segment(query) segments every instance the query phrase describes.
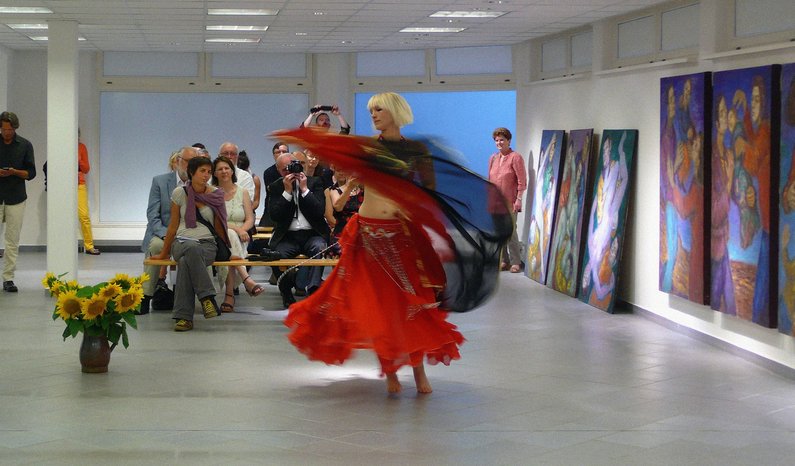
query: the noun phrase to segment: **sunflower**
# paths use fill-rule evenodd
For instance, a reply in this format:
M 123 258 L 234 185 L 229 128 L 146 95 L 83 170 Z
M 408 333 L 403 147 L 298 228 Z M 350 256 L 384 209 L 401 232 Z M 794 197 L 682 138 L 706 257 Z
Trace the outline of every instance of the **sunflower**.
M 122 289 L 117 283 L 111 283 L 99 290 L 98 295 L 102 297 L 106 301 L 110 300 L 119 294 L 122 293 Z
M 138 308 L 143 298 L 143 289 L 139 286 L 132 286 L 128 291 L 121 294 L 114 298 L 116 305 L 116 312 L 123 313 Z
M 79 319 L 84 304 L 84 300 L 77 297 L 77 292 L 74 290 L 69 290 L 59 294 L 56 306 L 56 313 L 64 320 L 75 319 Z
M 58 282 L 58 277 L 56 276 L 51 272 L 47 272 L 41 283 L 45 289 L 50 290 L 52 289 L 54 283 Z
M 108 283 L 116 283 L 124 289 L 126 289 L 130 287 L 134 280 L 127 274 L 123 273 L 117 273 Z
M 144 273 L 143 274 L 133 279 L 133 284 L 141 285 L 145 282 L 149 281 L 150 278 L 148 274 Z
M 78 280 L 71 280 L 66 283 L 66 288 L 69 290 L 79 290 L 80 288 L 80 284 L 76 281 Z
M 88 320 L 93 319 L 99 316 L 103 315 L 106 309 L 108 301 L 99 295 L 95 295 L 83 301 L 85 304 L 82 311 L 83 318 Z

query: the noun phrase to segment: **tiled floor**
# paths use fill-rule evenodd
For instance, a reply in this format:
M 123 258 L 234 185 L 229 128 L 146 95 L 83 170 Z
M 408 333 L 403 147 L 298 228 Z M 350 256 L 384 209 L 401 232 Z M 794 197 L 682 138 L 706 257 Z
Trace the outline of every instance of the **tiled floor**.
M 51 320 L 53 302 L 39 285 L 45 266 L 44 253 L 21 253 L 17 277 L 19 294 L 0 293 L 0 464 L 333 464 L 492 465 L 498 464 L 625 465 L 674 464 L 789 464 L 795 456 L 795 381 L 632 314 L 609 315 L 536 284 L 518 274 L 502 273 L 499 294 L 480 310 L 451 317 L 467 338 L 460 362 L 427 368 L 435 393 L 418 397 L 409 370 L 400 372 L 405 393 L 388 397 L 372 354 L 362 352 L 341 368 L 308 361 L 286 341 L 277 291 L 270 285 L 260 298 L 238 297 L 237 313 L 210 320 L 197 319 L 193 332 L 174 333 L 169 313 L 156 313 L 141 317 L 128 349 L 116 348 L 107 374 L 81 374 L 78 359 L 79 340 L 61 341 L 62 323 Z M 96 257 L 80 255 L 81 282 L 101 281 L 118 272 L 139 274 L 142 254 L 106 254 Z M 263 282 L 264 270 L 253 275 Z

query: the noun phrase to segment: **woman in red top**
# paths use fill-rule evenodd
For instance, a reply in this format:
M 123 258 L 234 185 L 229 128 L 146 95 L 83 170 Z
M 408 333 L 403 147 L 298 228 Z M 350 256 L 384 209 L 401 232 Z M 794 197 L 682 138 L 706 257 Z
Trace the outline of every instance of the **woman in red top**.
M 520 247 L 515 227 L 517 213 L 522 211 L 522 196 L 527 186 L 527 177 L 522 156 L 509 147 L 512 137 L 511 132 L 506 128 L 501 127 L 494 130 L 493 137 L 498 151 L 492 155 L 489 161 L 489 168 L 488 179 L 497 186 L 504 197 L 512 206 L 512 216 L 514 223 L 513 233 L 502 254 L 502 270 L 506 270 L 510 267 L 511 273 L 518 273 L 521 269 Z

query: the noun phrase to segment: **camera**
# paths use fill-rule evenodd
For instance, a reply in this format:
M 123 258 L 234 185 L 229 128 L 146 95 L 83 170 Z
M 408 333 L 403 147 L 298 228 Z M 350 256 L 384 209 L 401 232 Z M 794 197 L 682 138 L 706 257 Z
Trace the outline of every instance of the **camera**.
M 333 106 L 325 105 L 320 105 L 322 106 L 317 106 L 313 107 L 310 109 L 310 113 L 317 113 L 322 111 L 325 112 L 331 111 L 333 110 Z
M 287 165 L 287 169 L 288 173 L 295 174 L 303 172 L 303 166 L 300 161 L 294 160 L 293 160 Z

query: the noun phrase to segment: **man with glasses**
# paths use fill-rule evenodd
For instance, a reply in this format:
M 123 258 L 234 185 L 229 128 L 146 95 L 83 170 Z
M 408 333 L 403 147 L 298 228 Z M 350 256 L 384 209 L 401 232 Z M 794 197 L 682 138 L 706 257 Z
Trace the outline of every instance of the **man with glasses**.
M 33 179 L 36 175 L 33 145 L 28 140 L 16 134 L 19 124 L 18 116 L 12 112 L 5 111 L 0 114 L 0 131 L 2 138 L 0 145 L 0 222 L 5 224 L 5 252 L 3 276 L 3 290 L 7 292 L 17 292 L 18 288 L 13 281 L 15 271 L 19 240 L 27 197 L 26 193 L 25 182 Z
M 177 158 L 175 170 L 153 177 L 149 195 L 147 210 L 147 226 L 141 249 L 147 257 L 159 254 L 163 247 L 163 238 L 165 237 L 171 214 L 171 195 L 177 187 L 185 186 L 188 181 L 187 167 L 190 159 L 199 156 L 198 149 L 194 147 L 183 147 Z M 148 314 L 150 307 L 150 302 L 159 280 L 160 266 L 154 265 L 144 266 L 144 272 L 149 275 L 149 280 L 143 284 L 144 297 L 141 304 L 139 314 Z

